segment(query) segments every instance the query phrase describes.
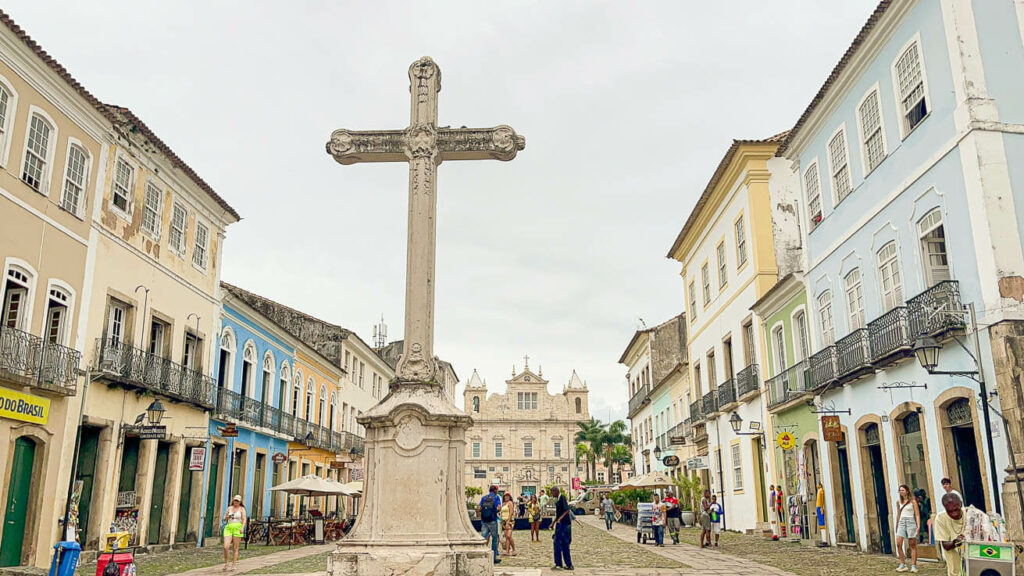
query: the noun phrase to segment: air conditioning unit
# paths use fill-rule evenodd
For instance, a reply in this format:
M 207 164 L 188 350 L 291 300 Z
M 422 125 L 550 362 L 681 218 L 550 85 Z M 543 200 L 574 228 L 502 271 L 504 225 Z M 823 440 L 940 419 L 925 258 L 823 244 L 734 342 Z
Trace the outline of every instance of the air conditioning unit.
M 966 576 L 1015 576 L 1015 564 L 1013 544 L 996 542 L 968 542 L 966 558 Z

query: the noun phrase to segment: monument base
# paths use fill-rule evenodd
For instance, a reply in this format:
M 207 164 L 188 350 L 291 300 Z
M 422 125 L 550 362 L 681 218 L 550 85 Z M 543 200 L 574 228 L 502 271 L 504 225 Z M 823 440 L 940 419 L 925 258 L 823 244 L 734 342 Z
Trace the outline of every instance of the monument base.
M 362 510 L 350 533 L 340 542 L 328 565 L 329 576 L 493 576 L 492 551 L 471 525 L 464 489 L 465 433 L 473 421 L 451 402 L 437 383 L 400 382 L 392 385 L 387 397 L 357 420 L 366 428 L 365 478 Z

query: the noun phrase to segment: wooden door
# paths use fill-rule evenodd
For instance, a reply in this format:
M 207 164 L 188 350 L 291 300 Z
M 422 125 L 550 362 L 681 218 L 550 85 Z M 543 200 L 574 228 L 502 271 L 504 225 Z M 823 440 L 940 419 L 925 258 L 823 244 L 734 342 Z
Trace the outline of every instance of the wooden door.
M 162 518 L 165 501 L 166 479 L 169 454 L 169 444 L 161 443 L 158 446 L 152 486 L 152 495 L 148 523 L 148 544 L 156 544 L 160 543 Z
M 2 546 L 0 546 L 0 567 L 21 565 L 27 518 L 29 518 L 29 503 L 35 452 L 35 443 L 25 438 L 18 438 L 15 442 L 15 451 L 8 486 L 8 495 L 6 503 L 2 536 Z
M 91 507 L 100 429 L 83 426 L 79 454 L 79 460 L 76 479 L 82 483 L 78 507 L 79 541 L 85 545 L 88 541 L 88 526 L 91 513 Z
M 212 537 L 214 533 L 214 525 L 220 522 L 215 520 L 220 518 L 219 511 L 219 507 L 216 502 L 217 488 L 219 477 L 219 464 L 222 451 L 222 447 L 218 445 L 213 447 L 212 453 L 209 460 L 210 469 L 207 499 L 207 510 L 204 531 L 205 537 Z
M 188 469 L 188 459 L 186 455 L 182 468 L 181 488 L 179 500 L 179 506 L 178 517 L 175 535 L 178 542 L 183 542 L 188 539 L 189 517 L 191 506 L 191 495 L 194 473 Z

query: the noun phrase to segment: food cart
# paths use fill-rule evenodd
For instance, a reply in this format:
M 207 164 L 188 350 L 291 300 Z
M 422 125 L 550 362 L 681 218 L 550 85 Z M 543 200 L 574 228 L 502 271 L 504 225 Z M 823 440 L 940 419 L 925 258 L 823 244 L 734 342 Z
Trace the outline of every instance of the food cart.
M 637 539 L 637 543 L 647 544 L 648 539 L 654 541 L 653 524 L 653 503 L 637 503 L 637 518 L 636 523 Z

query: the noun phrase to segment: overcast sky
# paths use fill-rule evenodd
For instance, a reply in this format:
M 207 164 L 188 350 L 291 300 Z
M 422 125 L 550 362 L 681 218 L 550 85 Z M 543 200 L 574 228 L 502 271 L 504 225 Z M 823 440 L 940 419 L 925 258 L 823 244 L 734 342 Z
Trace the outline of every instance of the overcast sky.
M 402 129 L 409 121 L 408 65 L 424 54 L 433 57 L 443 72 L 439 107 L 440 125 L 479 127 L 509 124 L 528 139 L 526 148 L 514 161 L 449 162 L 438 169 L 436 353 L 453 363 L 463 383 L 476 367 L 496 392 L 528 353 L 532 369 L 542 364 L 551 391 L 560 391 L 574 369 L 590 384 L 592 413 L 601 419 L 626 417 L 625 367 L 616 362 L 641 320 L 652 326 L 682 311 L 684 303 L 678 264 L 664 257 L 732 138 L 763 138 L 791 127 L 873 9 L 876 0 L 735 0 L 646 3 L 630 2 L 104 2 L 9 0 L 4 9 L 99 99 L 131 108 L 244 217 L 228 229 L 222 279 L 355 331 L 369 342 L 373 325 L 383 313 L 392 340 L 402 337 L 407 214 L 407 168 L 392 164 L 339 166 L 323 150 L 333 129 Z

